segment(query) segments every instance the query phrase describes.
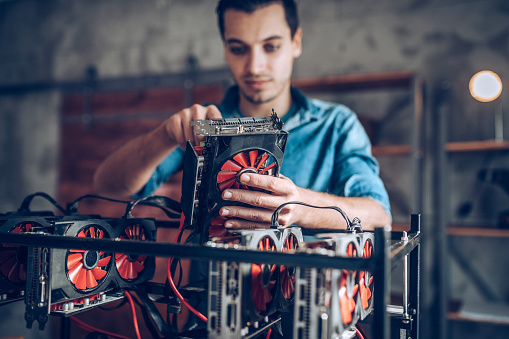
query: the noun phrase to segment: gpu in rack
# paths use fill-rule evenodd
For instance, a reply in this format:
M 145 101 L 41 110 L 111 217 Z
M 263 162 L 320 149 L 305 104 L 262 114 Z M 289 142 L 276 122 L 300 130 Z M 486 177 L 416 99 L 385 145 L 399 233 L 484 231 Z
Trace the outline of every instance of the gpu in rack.
M 5 244 L 0 244 L 0 304 L 21 300 L 25 297 L 25 293 L 27 273 L 28 248 L 24 246 L 17 246 Z M 26 233 L 50 227 L 52 220 L 56 217 L 50 212 L 41 212 L 19 213 L 15 212 L 0 216 L 0 233 Z
M 277 310 L 277 306 L 279 287 L 279 269 L 278 265 L 216 261 L 210 261 L 209 268 L 208 321 L 207 326 L 209 338 L 239 338 L 249 333 L 249 325 L 255 326 Z M 244 249 L 268 251 L 279 251 L 280 230 L 254 230 L 252 231 L 241 231 L 236 234 L 219 238 L 214 238 L 211 246 L 235 248 L 240 251 Z
M 267 322 L 270 317 L 293 302 L 294 290 L 295 269 L 274 264 L 245 263 L 221 261 L 211 261 L 209 267 L 208 321 L 207 327 L 210 338 L 239 338 L 247 335 L 254 330 Z M 235 248 L 240 252 L 245 249 L 278 252 L 295 250 L 302 241 L 302 234 L 300 228 L 282 229 L 240 231 L 234 234 L 227 234 L 222 237 L 214 238 L 209 242 L 209 246 Z
M 189 143 L 187 144 L 184 165 L 184 172 L 182 192 L 182 209 L 185 215 L 187 224 L 198 229 L 202 237 L 202 242 L 206 242 L 211 235 L 208 228 L 214 224 L 213 236 L 219 232 L 223 232 L 225 219 L 218 218 L 220 208 L 227 205 L 237 205 L 241 203 L 223 201 L 221 194 L 226 188 L 237 188 L 251 190 L 255 188 L 240 184 L 240 176 L 244 173 L 256 173 L 274 176 L 278 176 L 282 164 L 288 133 L 282 130 L 282 123 L 274 112 L 271 117 L 255 118 L 241 118 L 200 120 L 190 123 L 198 128 L 195 133 L 206 137 L 201 147 L 194 147 Z
M 331 338 L 351 337 L 353 329 L 359 318 L 358 297 L 359 292 L 358 273 L 351 270 L 323 268 L 298 268 L 296 274 L 296 292 L 294 310 L 294 326 L 293 335 L 294 339 Z M 359 236 L 352 234 L 338 234 L 316 241 L 303 243 L 299 250 L 322 255 L 348 257 L 357 257 L 359 252 Z
M 26 314 L 28 327 L 31 327 L 34 320 L 38 320 L 39 327 L 43 327 L 49 313 L 67 315 L 72 314 L 123 298 L 123 289 L 128 288 L 151 279 L 155 269 L 155 262 L 154 258 L 144 256 L 93 250 L 46 248 L 33 248 L 29 256 L 30 269 L 27 281 Z M 77 237 L 87 239 L 109 239 L 143 241 L 155 240 L 155 224 L 153 219 L 89 219 L 83 215 L 76 217 L 67 217 L 54 223 L 52 234 L 69 237 Z

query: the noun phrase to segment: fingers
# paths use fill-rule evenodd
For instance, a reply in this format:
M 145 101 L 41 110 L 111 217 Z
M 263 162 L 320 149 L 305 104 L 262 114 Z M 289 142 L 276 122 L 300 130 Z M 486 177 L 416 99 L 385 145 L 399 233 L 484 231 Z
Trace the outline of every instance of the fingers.
M 256 209 L 238 206 L 228 206 L 221 208 L 219 214 L 224 217 L 228 218 L 224 224 L 225 228 L 230 229 L 253 229 L 270 228 L 271 222 L 271 218 L 272 214 L 269 210 Z
M 195 135 L 193 128 L 190 124 L 190 121 L 222 118 L 221 114 L 218 108 L 214 105 L 206 106 L 207 107 L 196 104 L 188 108 L 184 109 L 170 117 L 166 122 L 166 131 L 170 139 L 185 149 L 186 142 L 189 141 L 194 145 L 199 145 L 203 138 L 203 136 Z
M 277 195 L 287 194 L 291 192 L 294 185 L 290 179 L 283 176 L 279 177 L 276 177 L 268 175 L 252 174 L 244 173 L 239 178 L 241 183 L 251 187 L 254 187 L 274 193 Z

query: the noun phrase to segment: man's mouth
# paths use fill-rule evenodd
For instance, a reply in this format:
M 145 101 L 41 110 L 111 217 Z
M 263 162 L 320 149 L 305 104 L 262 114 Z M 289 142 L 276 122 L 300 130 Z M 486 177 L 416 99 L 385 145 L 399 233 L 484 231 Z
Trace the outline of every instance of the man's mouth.
M 266 86 L 270 81 L 270 79 L 245 79 L 244 82 L 247 85 L 252 88 L 256 89 L 260 89 Z

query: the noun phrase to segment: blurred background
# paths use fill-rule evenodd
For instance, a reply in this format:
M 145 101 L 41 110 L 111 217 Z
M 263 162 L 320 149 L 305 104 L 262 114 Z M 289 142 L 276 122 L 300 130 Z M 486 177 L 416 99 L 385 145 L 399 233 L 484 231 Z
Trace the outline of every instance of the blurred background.
M 303 39 L 303 53 L 294 66 L 294 85 L 300 87 L 311 96 L 346 104 L 358 113 L 373 143 L 373 151 L 381 165 L 381 175 L 389 192 L 395 227 L 408 225 L 410 213 L 422 213 L 423 250 L 421 284 L 422 338 L 507 338 L 509 334 L 509 260 L 506 254 L 509 243 L 509 223 L 505 214 L 509 204 L 509 121 L 507 114 L 509 103 L 509 1 L 502 0 L 298 0 Z M 194 103 L 217 103 L 231 81 L 223 59 L 222 43 L 216 25 L 215 0 L 109 0 L 1 0 L 0 10 L 0 213 L 16 210 L 25 196 L 40 191 L 50 194 L 63 205 L 91 191 L 92 174 L 106 156 L 128 140 L 153 128 L 171 114 Z M 23 304 L 0 307 L 0 337 L 23 336 L 27 338 L 53 338 L 53 331 L 24 330 Z M 491 102 L 479 102 L 469 93 L 469 83 L 472 76 L 483 69 L 497 73 L 504 85 L 500 96 Z M 119 216 L 121 209 L 95 201 L 84 203 L 84 211 Z M 43 201 L 35 201 L 34 207 L 49 208 Z M 394 278 L 395 289 L 402 285 Z

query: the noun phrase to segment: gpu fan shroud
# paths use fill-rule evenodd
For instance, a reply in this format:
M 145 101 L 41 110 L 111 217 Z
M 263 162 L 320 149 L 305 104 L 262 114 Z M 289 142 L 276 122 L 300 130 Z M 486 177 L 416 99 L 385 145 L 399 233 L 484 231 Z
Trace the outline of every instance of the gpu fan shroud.
M 245 189 L 254 189 L 240 184 L 239 178 L 242 173 L 257 173 L 278 176 L 282 165 L 284 153 L 288 136 L 288 132 L 282 130 L 282 123 L 274 112 L 271 117 L 255 118 L 243 118 L 200 120 L 190 123 L 200 128 L 195 130 L 195 134 L 202 135 L 206 138 L 200 147 L 194 147 L 188 142 L 186 149 L 182 190 L 182 209 L 188 225 L 198 229 L 202 242 L 206 242 L 210 236 L 209 228 L 219 215 L 219 211 L 223 206 L 244 205 L 241 203 L 223 200 L 221 195 L 224 189 L 231 187 Z M 220 229 L 221 225 L 215 224 L 216 229 Z

